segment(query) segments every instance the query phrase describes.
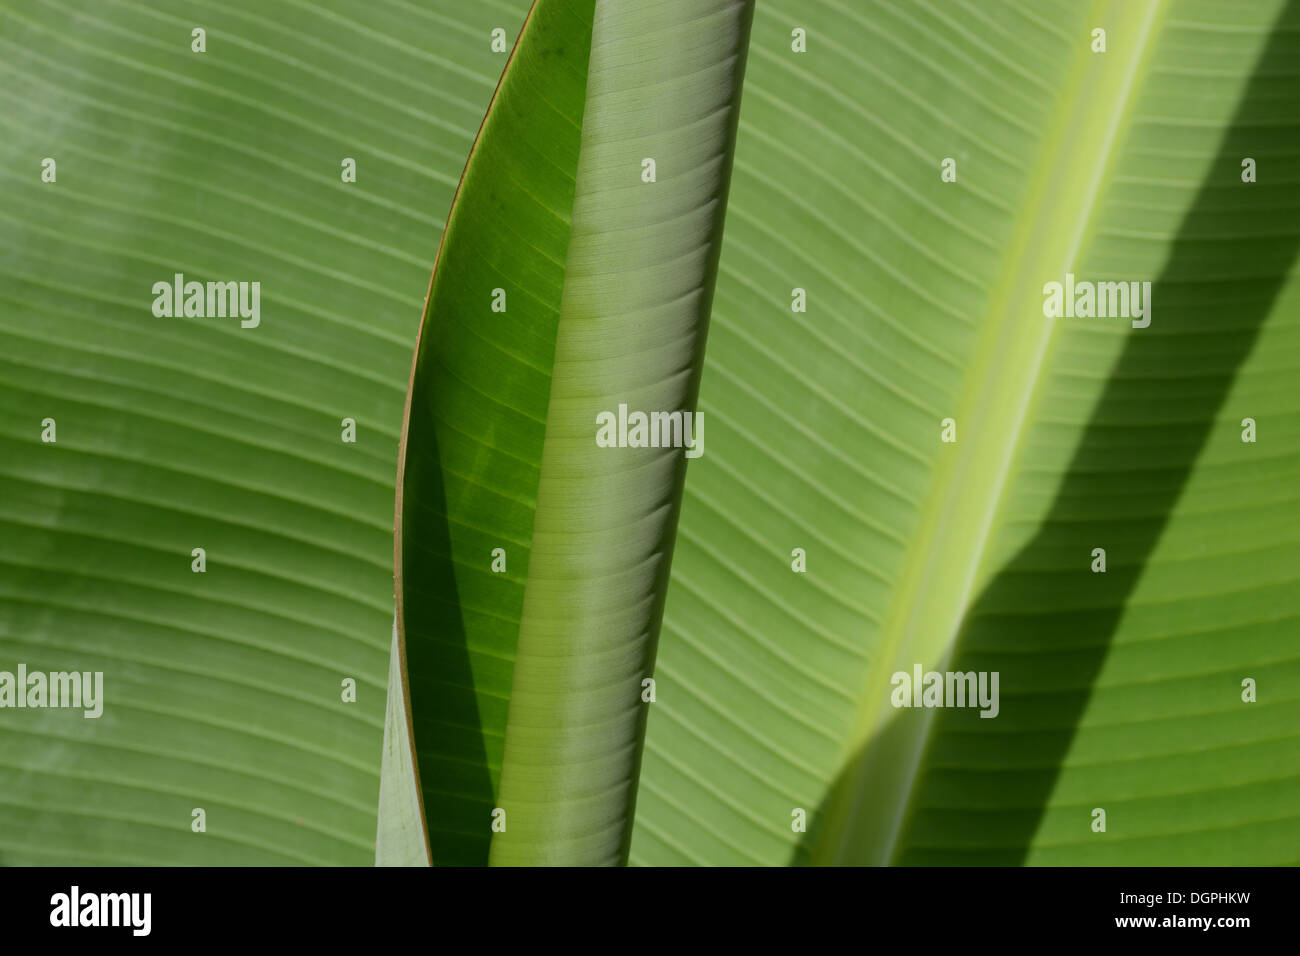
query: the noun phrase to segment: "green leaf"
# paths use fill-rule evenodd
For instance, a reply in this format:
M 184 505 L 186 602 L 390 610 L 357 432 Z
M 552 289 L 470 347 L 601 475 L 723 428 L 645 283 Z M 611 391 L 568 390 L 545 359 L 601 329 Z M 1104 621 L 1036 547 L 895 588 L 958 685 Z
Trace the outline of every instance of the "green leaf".
M 595 443 L 598 415 L 619 410 L 693 411 L 719 249 L 751 6 L 730 0 L 694 0 L 658 5 L 586 4 L 594 20 L 581 21 L 573 5 L 538 0 L 470 161 L 436 269 L 412 383 L 399 510 L 399 636 L 405 647 L 414 746 L 434 863 L 475 863 L 499 864 L 620 862 L 626 859 L 646 709 L 641 681 L 650 676 L 686 462 L 683 447 L 610 450 Z M 489 830 L 495 808 L 504 811 L 505 829 Z M 496 549 L 506 557 L 504 573 L 491 570 Z
M 394 627 L 390 507 L 412 347 L 443 220 L 507 55 L 491 49 L 494 28 L 514 43 L 527 0 L 202 0 L 166 7 L 137 0 L 0 0 L 0 670 L 104 670 L 105 713 L 0 709 L 0 863 L 256 864 L 583 861 L 743 864 L 821 863 L 1250 864 L 1300 860 L 1297 664 L 1300 292 L 1295 285 L 1300 9 L 1295 0 L 765 1 L 756 7 L 707 357 L 698 368 L 705 293 L 590 365 L 556 364 L 565 344 L 587 354 L 590 307 L 638 330 L 627 303 L 663 304 L 672 287 L 649 281 L 654 254 L 694 240 L 668 278 L 710 280 L 720 219 L 666 218 L 725 195 L 728 146 L 679 177 L 626 194 L 682 199 L 659 216 L 596 186 L 622 170 L 629 129 L 663 128 L 678 153 L 734 122 L 734 100 L 687 135 L 680 121 L 705 100 L 682 94 L 593 127 L 587 73 L 608 56 L 610 88 L 666 76 L 658 91 L 729 85 L 691 61 L 739 64 L 738 2 L 598 3 L 618 42 L 591 45 L 592 0 L 540 0 L 470 162 L 433 291 L 448 307 L 426 325 L 411 389 L 399 545 L 405 652 Z M 577 498 L 558 493 L 569 454 L 592 453 L 590 428 L 551 403 L 588 370 L 615 375 L 578 400 L 696 401 L 709 422 L 707 451 L 681 490 L 680 460 L 617 476 L 628 449 L 572 478 Z M 1153 324 L 1042 316 L 1042 286 L 1065 275 L 1153 281 Z M 1000 715 L 891 707 L 891 676 L 914 667 L 1000 672 Z M 261 322 L 152 316 L 150 288 L 178 271 L 195 280 L 261 280 Z M 571 256 L 569 240 L 626 270 L 642 249 L 651 268 L 609 289 Z M 713 12 L 665 42 L 615 28 L 696 8 Z M 655 663 L 637 793 L 638 727 L 622 688 Z M 642 533 L 562 549 L 577 531 L 628 516 Z M 590 245 L 609 215 L 659 226 Z M 614 561 L 607 577 L 562 578 L 567 561 Z M 611 638 L 631 652 L 616 663 L 584 653 Z M 637 391 L 676 367 L 673 397 Z M 509 290 L 507 312 L 491 312 L 487 283 Z M 491 846 L 490 813 L 515 807 Z M 358 160 L 357 183 L 337 179 L 344 156 Z M 357 444 L 340 442 L 342 418 L 357 420 Z M 191 572 L 192 548 L 207 549 L 206 573 Z M 57 158 L 57 182 L 41 182 L 43 158 Z M 1241 181 L 1242 158 L 1257 160 L 1258 182 Z M 545 673 L 552 642 L 569 664 Z
M 105 710 L 97 720 L 69 710 L 0 709 L 0 864 L 366 864 L 373 861 L 385 688 L 392 621 L 392 509 L 396 451 L 411 350 L 446 208 L 506 56 L 491 51 L 491 30 L 515 32 L 525 9 L 517 2 L 328 2 L 239 0 L 162 4 L 125 0 L 0 0 L 0 573 L 0 669 L 103 671 Z M 261 281 L 260 326 L 244 329 L 237 318 L 155 318 L 151 286 L 179 271 L 191 280 Z M 341 442 L 342 418 L 356 419 L 356 444 Z M 56 444 L 41 442 L 44 418 L 57 420 Z M 343 158 L 357 160 L 356 183 L 341 181 Z M 206 573 L 190 571 L 195 547 L 206 548 Z M 194 28 L 206 29 L 206 54 L 191 51 Z M 41 182 L 44 157 L 56 159 L 56 182 Z M 342 701 L 343 679 L 357 681 L 357 703 Z M 206 833 L 191 830 L 193 809 L 206 810 Z
M 709 455 L 690 469 L 660 649 L 631 857 L 634 863 L 859 863 L 1226 864 L 1295 862 L 1300 856 L 1295 790 L 1300 761 L 1296 650 L 1300 407 L 1290 379 L 1300 341 L 1295 280 L 1300 18 L 1295 3 L 827 3 L 761 4 L 756 18 L 732 200 L 700 403 L 710 422 Z M 1042 287 L 1069 272 L 1088 280 L 1152 280 L 1153 322 L 1138 330 L 1122 319 L 1044 318 Z M 891 675 L 931 670 L 1000 671 L 1000 714 L 892 707 Z M 791 313 L 791 288 L 807 289 L 808 313 Z M 1242 183 L 1242 157 L 1258 160 L 1259 182 Z M 808 53 L 791 52 L 793 27 L 807 28 Z M 958 443 L 941 443 L 941 419 L 955 418 Z M 1090 572 L 1094 547 L 1107 549 L 1107 573 Z M 1241 441 L 1243 418 L 1258 421 L 1258 443 Z M 807 550 L 807 574 L 791 572 L 794 547 Z M 940 181 L 943 158 L 957 159 L 957 182 Z M 1242 679 L 1258 681 L 1258 702 L 1242 702 Z M 1095 27 L 1107 29 L 1107 52 L 1090 51 Z M 1107 832 L 1092 832 L 1094 807 L 1108 811 Z M 792 830 L 797 808 L 808 812 L 809 833 Z
M 416 353 L 399 464 L 397 537 L 398 641 L 405 659 L 406 687 L 390 679 L 389 697 L 402 696 L 411 719 L 404 765 L 384 763 L 384 787 L 420 787 L 432 858 L 441 865 L 486 864 L 531 538 L 579 149 L 593 4 L 559 4 L 542 0 L 531 12 L 468 162 L 439 254 Z M 380 808 L 381 840 L 391 821 Z M 390 738 L 405 736 L 389 721 Z M 393 837 L 395 848 L 410 843 Z

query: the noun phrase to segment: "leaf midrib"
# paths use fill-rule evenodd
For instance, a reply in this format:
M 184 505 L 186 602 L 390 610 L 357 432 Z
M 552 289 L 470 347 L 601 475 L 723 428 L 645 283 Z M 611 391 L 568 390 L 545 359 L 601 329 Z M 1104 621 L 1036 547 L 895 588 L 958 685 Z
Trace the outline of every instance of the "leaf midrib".
M 923 709 L 909 745 L 907 770 L 888 774 L 900 784 L 886 790 L 884 805 L 869 799 L 891 783 L 871 773 L 870 748 L 889 717 L 888 676 L 917 662 L 942 670 L 952 653 L 1021 442 L 1055 335 L 1056 321 L 1035 322 L 1036 315 L 1016 306 L 1021 299 L 1038 300 L 1038 282 L 1059 277 L 1072 268 L 1094 226 L 1098 198 L 1113 167 L 1115 145 L 1128 123 L 1134 97 L 1165 0 L 1154 0 L 1143 7 L 1095 0 L 1087 23 L 1106 23 L 1108 36 L 1139 36 L 1122 79 L 1105 87 L 1107 96 L 1096 96 L 1099 86 L 1084 81 L 1115 54 L 1092 54 L 1087 34 L 1080 34 L 1076 56 L 1014 229 L 1007 263 L 985 309 L 963 397 L 956 412 L 958 457 L 939 465 L 918 525 L 893 606 L 887 616 L 876 665 L 869 670 L 853 734 L 847 743 L 844 760 L 857 779 L 833 791 L 812 857 L 813 862 L 846 863 L 852 840 L 866 828 L 866 851 L 853 854 L 852 863 L 892 863 L 910 808 L 910 799 L 930 736 L 933 714 Z M 1052 183 L 1070 185 L 1069 172 L 1088 170 L 1088 188 L 1067 213 L 1078 225 L 1069 240 L 1053 241 L 1052 217 L 1045 210 L 1067 190 L 1050 191 Z M 991 452 L 972 440 L 972 422 L 1009 420 L 1007 416 L 986 413 L 990 405 L 1004 410 L 1011 399 L 1010 427 L 1001 433 Z M 1100 114 L 1104 134 L 1087 138 L 1091 151 L 1069 150 L 1080 139 L 1067 135 L 1078 117 L 1093 119 L 1085 128 L 1094 131 Z M 993 481 L 967 480 L 991 459 L 997 465 Z M 1033 361 L 1018 372 L 1015 360 L 1029 346 Z M 954 518 L 968 501 L 976 504 L 975 518 Z M 941 588 L 935 581 L 962 580 L 961 589 Z M 1124 31 L 1120 19 L 1139 23 L 1136 31 Z

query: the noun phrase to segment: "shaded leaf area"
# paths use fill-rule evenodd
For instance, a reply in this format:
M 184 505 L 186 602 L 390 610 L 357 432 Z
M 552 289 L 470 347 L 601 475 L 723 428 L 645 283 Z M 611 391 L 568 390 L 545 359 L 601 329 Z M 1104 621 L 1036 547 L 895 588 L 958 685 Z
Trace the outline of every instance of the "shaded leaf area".
M 515 31 L 524 11 L 518 3 L 199 0 L 181 5 L 117 0 L 0 1 L 0 520 L 0 669 L 103 670 L 106 702 L 98 721 L 65 710 L 0 710 L 0 863 L 366 864 L 371 861 L 392 611 L 392 496 L 397 444 L 411 349 L 445 212 L 505 58 L 490 51 L 491 29 Z M 243 330 L 237 318 L 155 318 L 152 285 L 179 272 L 192 281 L 260 281 L 260 326 Z M 57 420 L 57 444 L 40 441 L 44 418 Z M 195 547 L 206 548 L 206 574 L 190 571 Z M 57 181 L 40 181 L 44 157 L 57 161 Z M 191 831 L 192 809 L 206 809 L 206 833 Z M 206 29 L 206 53 L 191 52 L 194 27 Z M 356 420 L 356 444 L 341 441 L 343 418 Z M 343 158 L 356 159 L 357 182 L 342 182 Z M 357 703 L 342 701 L 342 680 L 356 680 Z
M 1167 255 L 1152 289 L 1153 325 L 1127 335 L 1039 528 L 973 602 L 952 670 L 1001 670 L 1002 713 L 993 721 L 950 710 L 939 713 L 894 861 L 907 864 L 1194 865 L 1292 864 L 1300 860 L 1300 692 L 1300 656 L 1293 636 L 1300 617 L 1300 491 L 1300 402 L 1293 378 L 1300 347 L 1299 294 L 1294 284 L 1300 181 L 1293 173 L 1300 151 L 1300 75 L 1290 69 L 1300 57 L 1300 4 L 1290 2 L 1279 17 L 1243 90 L 1223 89 L 1217 77 L 1201 76 L 1179 98 L 1154 90 L 1141 107 L 1130 160 L 1102 217 L 1106 224 L 1085 264 L 1089 275 L 1138 274 Z M 1170 233 L 1171 205 L 1190 190 L 1172 153 L 1211 137 L 1170 135 L 1170 122 L 1199 118 L 1206 103 L 1241 96 L 1180 225 Z M 1092 355 L 1097 334 L 1080 328 L 1061 345 L 1060 378 L 1045 396 L 1034 439 L 1054 445 L 1085 403 L 1070 374 Z M 1004 507 L 1010 524 L 1045 487 L 1039 475 L 1025 474 Z M 1175 26 L 1156 69 L 1179 66 L 1186 44 L 1207 28 Z M 1263 171 L 1254 185 L 1241 182 L 1243 157 L 1253 157 Z M 1138 230 L 1124 220 L 1135 204 L 1150 211 Z M 1089 570 L 1097 547 L 1107 551 L 1105 574 Z M 1244 417 L 1256 422 L 1258 442 L 1242 442 Z M 1243 701 L 1244 678 L 1256 681 L 1257 703 Z M 1106 811 L 1106 833 L 1092 832 L 1095 808 Z
M 868 10 L 831 0 L 805 8 L 772 3 L 759 8 L 726 250 L 700 404 L 714 416 L 710 459 L 690 474 L 667 608 L 632 857 L 634 862 L 1277 863 L 1296 859 L 1294 648 L 1297 501 L 1294 244 L 1295 7 L 1279 2 L 1229 10 L 1213 3 L 1055 5 L 875 4 Z M 1154 280 L 1154 323 L 1141 331 L 1122 320 L 1044 319 L 1040 287 L 1070 269 L 1082 278 Z M 1000 716 L 891 709 L 889 675 L 913 666 L 1002 671 Z M 1109 60 L 1088 60 L 1089 30 L 1109 26 Z M 790 22 L 808 23 L 807 58 L 788 56 Z M 1268 441 L 1241 443 L 1241 418 L 1269 422 Z M 1271 182 L 1241 183 L 1243 156 L 1271 169 Z M 1243 704 L 1241 678 L 1259 677 L 1274 693 Z M 809 316 L 788 311 L 793 286 L 809 289 Z M 940 418 L 957 416 L 958 444 L 939 444 Z M 958 182 L 939 183 L 940 158 L 957 158 Z M 808 549 L 807 577 L 789 570 L 794 546 Z M 1091 833 L 1092 808 L 1109 809 L 1108 833 Z M 1107 548 L 1108 573 L 1091 574 L 1092 548 Z M 814 821 L 806 837 L 790 826 L 799 807 Z
M 470 158 L 441 247 L 413 372 L 399 486 L 399 631 L 404 641 L 413 735 L 431 852 L 436 865 L 486 865 L 530 549 L 582 126 L 594 4 L 540 0 L 530 15 Z

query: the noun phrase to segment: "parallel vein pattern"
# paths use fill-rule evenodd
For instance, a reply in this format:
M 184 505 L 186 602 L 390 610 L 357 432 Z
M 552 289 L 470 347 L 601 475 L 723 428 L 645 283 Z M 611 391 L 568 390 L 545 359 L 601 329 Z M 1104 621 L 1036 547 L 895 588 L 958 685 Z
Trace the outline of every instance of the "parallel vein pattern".
M 98 721 L 63 711 L 0 709 L 0 863 L 365 864 L 372 861 L 392 602 L 392 487 L 403 390 L 428 271 L 454 184 L 504 60 L 488 47 L 492 27 L 518 28 L 517 3 L 285 2 L 198 0 L 179 5 L 133 0 L 1 0 L 0 5 L 0 506 L 0 669 L 103 670 L 107 702 Z M 178 271 L 195 280 L 260 280 L 263 291 L 259 329 L 221 318 L 154 318 L 150 287 Z M 340 442 L 342 418 L 357 420 L 357 444 Z M 357 183 L 340 181 L 342 158 L 357 159 Z M 191 29 L 207 29 L 207 53 L 191 52 Z M 190 571 L 194 547 L 207 549 L 207 573 Z M 57 420 L 57 443 L 41 443 L 41 421 Z M 40 181 L 43 157 L 57 161 L 57 181 Z M 342 702 L 342 679 L 357 681 L 357 703 Z M 193 808 L 206 809 L 206 833 L 191 831 Z

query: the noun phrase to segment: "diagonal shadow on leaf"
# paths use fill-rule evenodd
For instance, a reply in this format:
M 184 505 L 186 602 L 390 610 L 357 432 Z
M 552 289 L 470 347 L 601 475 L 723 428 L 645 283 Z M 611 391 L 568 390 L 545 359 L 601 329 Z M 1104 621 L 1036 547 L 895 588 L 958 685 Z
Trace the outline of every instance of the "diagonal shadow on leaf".
M 1118 624 L 1216 422 L 1239 368 L 1250 353 L 1296 256 L 1299 235 L 1276 230 L 1276 208 L 1295 198 L 1294 181 L 1276 172 L 1243 189 L 1241 203 L 1224 202 L 1225 187 L 1240 183 L 1241 160 L 1261 152 L 1261 129 L 1270 117 L 1300 115 L 1300 75 L 1284 69 L 1292 63 L 1300 3 L 1293 0 L 1283 10 L 1254 71 L 1194 202 L 1181 223 L 1169 257 L 1152 289 L 1151 301 L 1160 304 L 1151 328 L 1130 333 L 1046 516 L 1033 538 L 996 574 L 966 616 L 948 669 L 1001 672 L 1001 715 L 1016 709 L 1013 733 L 967 709 L 938 710 L 900 819 L 880 820 L 881 808 L 861 803 L 843 835 L 821 832 L 831 796 L 845 788 L 860 790 L 873 774 L 905 774 L 913 763 L 902 729 L 925 712 L 903 709 L 842 769 L 789 862 L 806 864 L 823 837 L 839 843 L 829 858 L 841 863 L 1017 865 L 1025 862 Z M 1127 517 L 1114 505 L 1127 492 L 1126 479 L 1144 473 L 1143 517 Z M 1300 130 L 1268 122 L 1268 148 L 1300 147 Z M 1213 332 L 1189 320 L 1205 313 L 1209 291 L 1225 293 Z M 1107 574 L 1089 574 L 1086 557 L 1103 542 L 1108 546 Z M 942 741 L 945 753 L 962 753 L 961 767 L 936 768 L 927 762 Z M 1183 386 L 1161 375 L 1177 369 L 1196 369 L 1197 380 Z M 1060 570 L 1063 555 L 1085 556 L 1081 569 Z

